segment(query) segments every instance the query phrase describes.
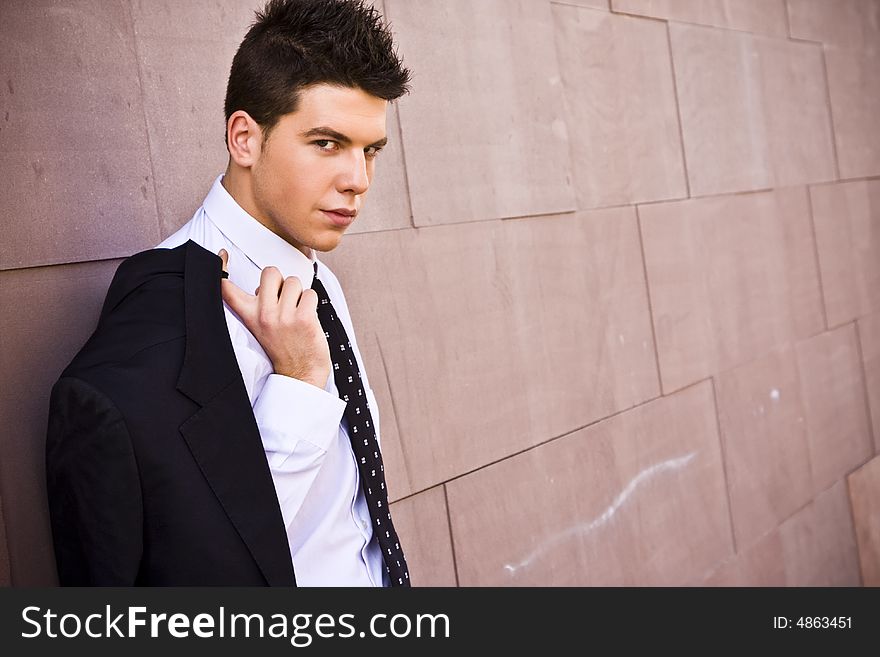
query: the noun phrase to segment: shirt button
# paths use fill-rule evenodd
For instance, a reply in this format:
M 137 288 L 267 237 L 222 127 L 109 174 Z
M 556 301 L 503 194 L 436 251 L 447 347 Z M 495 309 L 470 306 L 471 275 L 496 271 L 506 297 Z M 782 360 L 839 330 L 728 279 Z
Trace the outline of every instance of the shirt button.
M 369 525 L 369 521 L 367 520 L 363 520 L 362 518 L 361 523 L 361 524 L 364 530 L 368 529 Z

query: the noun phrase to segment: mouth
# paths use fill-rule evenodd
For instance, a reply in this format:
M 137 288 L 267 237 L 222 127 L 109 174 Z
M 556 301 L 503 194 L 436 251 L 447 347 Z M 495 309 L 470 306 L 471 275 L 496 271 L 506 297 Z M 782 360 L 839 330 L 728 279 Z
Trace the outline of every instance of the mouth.
M 341 227 L 346 227 L 354 221 L 357 211 L 341 208 L 334 210 L 321 210 L 323 214 L 329 218 L 334 225 Z

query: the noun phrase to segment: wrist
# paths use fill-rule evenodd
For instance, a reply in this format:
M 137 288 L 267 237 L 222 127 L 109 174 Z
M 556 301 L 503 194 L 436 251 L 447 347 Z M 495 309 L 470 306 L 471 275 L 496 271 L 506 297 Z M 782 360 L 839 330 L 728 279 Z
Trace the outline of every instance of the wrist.
M 325 389 L 326 384 L 329 374 L 330 373 L 323 375 L 315 373 L 303 373 L 295 370 L 282 368 L 275 368 L 274 373 L 291 378 L 293 378 L 312 385 L 320 389 Z

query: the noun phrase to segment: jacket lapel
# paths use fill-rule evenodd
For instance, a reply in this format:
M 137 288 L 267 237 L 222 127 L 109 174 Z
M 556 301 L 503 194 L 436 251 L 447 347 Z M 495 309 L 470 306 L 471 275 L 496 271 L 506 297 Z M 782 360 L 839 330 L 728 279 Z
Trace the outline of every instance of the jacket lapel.
M 261 439 L 227 329 L 220 288 L 221 259 L 190 240 L 185 246 L 185 306 L 186 342 L 184 362 L 177 384 L 178 390 L 203 407 L 179 428 L 193 455 L 229 518 L 245 543 L 269 585 L 294 586 L 295 578 L 286 533 L 274 486 L 263 449 Z

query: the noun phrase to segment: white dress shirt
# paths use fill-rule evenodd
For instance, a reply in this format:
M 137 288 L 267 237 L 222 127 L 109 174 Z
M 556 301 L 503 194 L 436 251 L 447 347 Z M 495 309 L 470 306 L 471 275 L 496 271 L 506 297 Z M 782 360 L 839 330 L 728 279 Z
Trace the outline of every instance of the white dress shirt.
M 225 316 L 233 347 L 260 433 L 286 529 L 298 586 L 387 586 L 388 580 L 378 541 L 373 535 L 370 516 L 343 415 L 345 402 L 339 398 L 332 372 L 324 389 L 274 372 L 272 365 L 258 341 L 224 302 Z M 284 277 L 297 276 L 305 289 L 311 287 L 316 261 L 319 276 L 354 349 L 378 438 L 380 434 L 379 411 L 364 368 L 344 296 L 336 276 L 311 251 L 311 259 L 255 220 L 241 208 L 221 184 L 222 175 L 217 178 L 202 205 L 190 221 L 156 247 L 173 248 L 191 239 L 214 254 L 224 247 L 229 254 L 228 266 L 229 280 L 252 295 L 258 286 L 263 267 L 276 266 Z

